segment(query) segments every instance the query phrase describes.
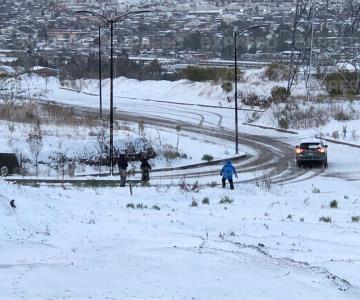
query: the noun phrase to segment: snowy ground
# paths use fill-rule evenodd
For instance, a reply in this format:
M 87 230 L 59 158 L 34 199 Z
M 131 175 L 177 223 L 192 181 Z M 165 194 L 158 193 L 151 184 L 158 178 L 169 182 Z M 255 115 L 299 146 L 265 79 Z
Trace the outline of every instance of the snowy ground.
M 360 299 L 359 253 L 360 239 L 360 162 L 358 158 L 359 149 L 331 144 L 329 148 L 329 168 L 314 177 L 304 176 L 282 185 L 269 185 L 269 189 L 252 184 L 237 184 L 235 191 L 207 187 L 195 192 L 186 192 L 178 187 L 156 186 L 148 188 L 135 187 L 131 197 L 128 189 L 110 188 L 48 187 L 26 187 L 0 182 L 0 299 L 100 299 L 290 299 Z M 233 128 L 233 111 L 221 108 L 185 107 L 179 104 L 158 104 L 146 100 L 118 99 L 116 105 L 127 111 L 145 110 L 145 114 L 171 118 L 208 126 Z M 185 152 L 194 151 L 193 157 L 196 161 L 206 151 L 220 158 L 231 145 L 225 143 L 221 145 L 215 140 L 196 140 L 187 132 L 180 139 L 180 147 Z M 54 84 L 45 99 L 97 108 L 97 96 L 59 89 Z M 315 135 L 313 130 L 302 130 L 298 136 L 240 125 L 240 132 L 271 136 L 295 146 L 301 138 Z M 158 100 L 180 100 L 181 94 L 191 102 L 197 99 L 193 89 L 181 92 L 181 88 L 172 96 L 171 89 L 165 91 L 162 84 L 155 93 Z M 163 130 L 163 140 L 176 143 L 176 132 Z M 146 129 L 154 141 L 158 132 L 149 125 Z M 219 203 L 226 196 L 234 202 L 223 204 Z M 14 198 L 17 207 L 14 211 L 8 204 Z M 208 182 L 219 181 L 219 176 L 206 178 Z M 337 200 L 338 208 L 329 207 L 332 200 Z M 5 143 L 7 134 L 3 131 L 1 143 Z M 216 105 L 216 97 L 206 104 Z M 247 113 L 243 112 L 239 117 L 245 121 Z M 269 124 L 265 115 L 261 124 Z M 208 196 L 209 205 L 201 203 Z M 191 205 L 195 200 L 197 207 Z M 245 152 L 252 149 L 241 149 Z
M 253 185 L 237 186 L 235 193 L 217 188 L 186 193 L 177 188 L 136 188 L 131 198 L 127 189 L 113 188 L 83 189 L 75 188 L 21 187 L 1 183 L 0 202 L 1 225 L 0 288 L 1 299 L 235 299 L 289 299 L 289 295 L 294 299 L 360 299 L 359 285 L 360 279 L 358 272 L 360 257 L 358 250 L 360 223 L 351 223 L 351 217 L 360 213 L 359 182 L 339 180 L 334 188 L 334 179 L 324 177 L 311 181 L 283 186 L 274 186 L 267 192 Z M 235 201 L 231 204 L 218 204 L 224 195 Z M 127 208 L 128 203 L 141 204 L 148 207 L 141 209 Z M 17 208 L 14 212 L 7 204 L 12 199 L 16 200 Z M 339 208 L 329 208 L 329 201 L 338 200 Z M 331 216 L 332 223 L 320 222 L 318 218 Z M 201 204 L 204 197 L 209 197 L 209 205 Z M 193 200 L 198 203 L 198 207 L 190 207 Z M 155 204 L 160 210 L 152 209 Z

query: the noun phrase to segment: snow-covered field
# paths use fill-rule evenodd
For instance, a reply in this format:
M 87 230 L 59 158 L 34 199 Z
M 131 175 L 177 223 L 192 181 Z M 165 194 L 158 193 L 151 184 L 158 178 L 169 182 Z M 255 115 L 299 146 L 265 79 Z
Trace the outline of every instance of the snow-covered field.
M 194 192 L 185 192 L 177 188 L 136 188 L 131 198 L 127 189 L 113 188 L 82 189 L 78 188 L 20 187 L 1 182 L 0 203 L 1 224 L 0 237 L 0 288 L 1 299 L 222 299 L 309 299 L 359 299 L 359 241 L 360 223 L 352 222 L 351 218 L 360 213 L 359 183 L 339 180 L 334 187 L 334 179 L 325 177 L 297 184 L 271 187 L 270 191 L 264 191 L 253 185 L 236 186 L 236 191 L 209 188 Z M 229 204 L 220 204 L 221 199 L 226 196 L 235 202 Z M 8 204 L 11 199 L 16 199 L 17 210 L 11 209 Z M 329 202 L 336 199 L 339 208 L 329 208 Z M 331 223 L 320 222 L 318 218 L 330 216 Z M 201 202 L 206 196 L 209 200 L 209 206 Z M 126 207 L 131 203 L 135 204 L 135 209 Z M 198 203 L 197 207 L 190 206 L 193 201 Z
M 360 299 L 360 251 L 360 172 L 359 149 L 341 145 L 329 144 L 329 168 L 320 172 L 315 169 L 296 179 L 279 185 L 236 184 L 235 190 L 205 187 L 189 192 L 175 185 L 158 184 L 148 188 L 135 187 L 131 197 L 128 188 L 108 187 L 43 186 L 31 187 L 14 185 L 0 181 L 0 300 L 25 299 L 35 300 L 52 299 L 230 299 Z M 233 128 L 233 111 L 223 107 L 231 107 L 219 87 L 185 82 L 170 83 L 138 82 L 119 78 L 116 82 L 116 97 L 116 104 L 120 111 L 173 119 L 193 124 L 217 128 Z M 96 83 L 89 83 L 85 93 L 60 88 L 56 79 L 44 80 L 36 76 L 26 81 L 38 89 L 49 89 L 42 99 L 97 108 L 99 97 L 87 93 L 97 93 Z M 177 164 L 198 162 L 206 152 L 220 159 L 234 153 L 232 142 L 210 138 L 206 140 L 188 132 L 181 132 L 179 149 L 188 154 L 188 159 Z M 77 150 L 76 139 L 82 139 L 81 147 L 90 147 L 91 139 L 88 133 L 91 129 L 79 127 L 70 132 L 65 126 L 58 128 L 46 125 L 43 130 L 48 133 L 56 148 L 61 140 L 63 149 Z M 264 136 L 270 136 L 290 145 L 297 145 L 301 138 L 314 136 L 319 130 L 299 130 L 299 135 L 294 135 L 240 125 L 239 131 Z M 0 142 L 9 149 L 27 147 L 22 138 L 28 127 L 17 127 L 12 134 L 13 144 L 8 144 L 10 134 L 4 121 L 1 125 Z M 341 122 L 333 120 L 322 129 L 325 133 L 344 127 L 356 129 L 359 121 Z M 160 128 L 161 143 L 177 144 L 177 134 L 175 130 Z M 146 136 L 155 144 L 160 144 L 157 128 L 145 125 Z M 150 100 L 204 104 L 221 107 L 217 108 L 158 103 Z M 270 112 L 266 112 L 256 124 L 274 126 Z M 240 120 L 246 122 L 248 112 L 240 112 Z M 221 178 L 213 176 L 203 179 L 210 183 Z M 163 166 L 168 164 L 160 159 L 155 161 L 156 165 Z M 10 200 L 15 200 L 16 210 L 10 207 Z M 241 148 L 242 152 L 248 152 L 252 149 Z M 136 123 L 131 125 L 136 133 Z

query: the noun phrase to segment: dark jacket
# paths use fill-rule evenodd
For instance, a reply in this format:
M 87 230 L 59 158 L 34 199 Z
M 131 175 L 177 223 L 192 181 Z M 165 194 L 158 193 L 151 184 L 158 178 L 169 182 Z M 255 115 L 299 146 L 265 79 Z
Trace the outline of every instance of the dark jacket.
M 120 156 L 118 161 L 118 165 L 119 169 L 127 169 L 128 165 L 128 163 L 125 157 L 126 156 Z
M 150 165 L 148 162 L 149 161 L 144 160 L 144 162 L 143 160 L 140 166 L 141 170 L 151 170 L 151 166 Z

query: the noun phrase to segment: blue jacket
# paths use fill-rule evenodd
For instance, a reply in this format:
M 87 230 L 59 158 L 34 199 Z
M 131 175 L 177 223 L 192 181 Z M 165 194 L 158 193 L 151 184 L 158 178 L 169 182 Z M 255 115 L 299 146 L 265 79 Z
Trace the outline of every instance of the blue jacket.
M 227 161 L 227 162 L 222 169 L 220 175 L 224 177 L 222 178 L 228 179 L 232 179 L 233 175 L 237 176 L 237 174 L 236 170 L 232 164 L 231 165 L 231 161 Z

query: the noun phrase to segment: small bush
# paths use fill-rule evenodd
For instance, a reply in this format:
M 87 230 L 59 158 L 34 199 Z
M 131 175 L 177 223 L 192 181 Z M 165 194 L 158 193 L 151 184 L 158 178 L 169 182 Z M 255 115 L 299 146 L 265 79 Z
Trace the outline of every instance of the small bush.
M 288 98 L 290 96 L 290 92 L 284 87 L 276 86 L 272 88 L 271 93 L 271 100 L 274 102 L 285 102 Z
M 171 145 L 167 144 L 166 143 L 163 147 L 163 154 L 164 158 L 168 161 L 173 160 L 180 158 L 181 158 L 181 154 L 180 153 L 176 148 Z
M 205 205 L 209 205 L 210 203 L 209 198 L 208 197 L 204 197 L 202 200 L 202 204 Z
M 352 222 L 356 223 L 360 221 L 360 216 L 352 216 L 351 218 Z
M 219 203 L 222 204 L 231 204 L 235 201 L 227 196 L 223 196 L 225 197 L 222 197 Z
M 312 192 L 313 193 L 320 193 L 320 189 L 315 187 L 313 187 Z
M 331 217 L 327 216 L 328 217 L 323 216 L 319 218 L 319 220 L 320 222 L 331 223 L 332 221 Z
M 223 82 L 221 86 L 224 91 L 228 93 L 229 93 L 233 90 L 233 86 L 232 82 Z
M 213 188 L 217 186 L 219 184 L 215 181 L 211 181 L 213 182 L 206 184 L 210 187 Z
M 288 75 L 288 71 L 286 66 L 277 63 L 273 63 L 266 67 L 264 74 L 265 78 L 271 81 L 287 80 Z
M 331 135 L 332 138 L 336 140 L 339 139 L 340 136 L 338 131 L 334 131 Z
M 129 208 L 135 209 L 135 205 L 132 203 L 128 203 L 126 207 Z
M 354 87 L 353 83 L 356 83 L 356 76 L 354 72 L 342 71 L 343 72 L 338 72 L 330 74 L 327 75 L 324 82 L 327 90 L 329 94 L 333 96 L 342 95 L 354 95 L 358 92 L 356 87 Z
M 333 208 L 338 208 L 338 204 L 337 200 L 332 200 L 330 203 L 330 207 Z
M 292 215 L 290 213 L 287 217 L 287 219 L 291 219 L 290 220 L 292 219 Z
M 211 155 L 209 154 L 205 154 L 202 156 L 202 160 L 209 162 L 213 160 L 215 158 Z
M 152 206 L 152 209 L 160 211 L 160 207 L 156 205 Z
M 198 207 L 198 203 L 194 200 L 193 200 L 190 206 L 193 207 Z
M 245 105 L 252 107 L 255 107 L 266 108 L 269 106 L 269 102 L 267 98 L 261 97 L 256 94 L 252 92 L 246 94 L 241 96 L 241 102 Z
M 142 203 L 138 204 L 136 206 L 137 209 L 147 209 L 148 207 L 147 206 L 142 204 Z
M 352 130 L 351 135 L 353 140 L 356 141 L 357 141 L 359 137 L 357 131 L 356 130 Z
M 228 81 L 232 81 L 234 76 L 233 70 L 232 69 L 224 68 L 211 68 L 192 66 L 188 66 L 187 68 L 182 71 L 181 77 L 188 80 L 200 82 L 209 81 L 219 82 L 221 80 Z M 243 76 L 242 72 L 238 69 L 238 80 L 242 80 L 242 76 Z
M 350 114 L 349 114 L 343 110 L 339 110 L 339 111 L 335 113 L 334 118 L 335 120 L 340 121 L 347 121 L 351 120 L 351 118 Z

